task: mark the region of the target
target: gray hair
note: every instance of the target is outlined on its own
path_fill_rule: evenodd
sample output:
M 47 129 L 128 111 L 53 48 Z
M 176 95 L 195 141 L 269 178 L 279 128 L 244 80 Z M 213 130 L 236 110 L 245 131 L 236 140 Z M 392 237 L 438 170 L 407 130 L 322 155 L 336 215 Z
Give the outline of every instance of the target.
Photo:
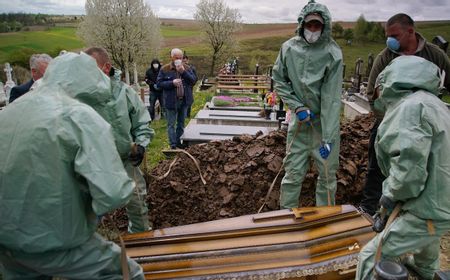
M 87 54 L 93 57 L 94 57 L 94 59 L 98 61 L 99 64 L 111 63 L 111 60 L 108 53 L 106 49 L 102 47 L 91 47 L 83 51 Z
M 171 53 L 171 57 L 172 57 L 178 54 L 183 55 L 183 51 L 182 50 L 178 48 L 174 48 L 173 50 L 172 48 L 170 55 Z
M 29 63 L 30 65 L 30 69 L 35 69 L 42 63 L 48 64 L 52 61 L 52 57 L 47 54 L 43 53 L 45 54 L 33 54 L 30 58 Z

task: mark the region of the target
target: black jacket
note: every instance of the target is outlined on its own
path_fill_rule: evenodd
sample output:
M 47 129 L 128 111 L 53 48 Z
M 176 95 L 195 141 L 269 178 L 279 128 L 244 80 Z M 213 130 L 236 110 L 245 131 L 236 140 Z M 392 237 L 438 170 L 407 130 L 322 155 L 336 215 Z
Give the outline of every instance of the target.
M 29 91 L 34 82 L 34 80 L 32 79 L 27 82 L 19 86 L 16 86 L 12 88 L 10 94 L 9 103 L 11 103 L 16 99 L 23 95 Z
M 163 90 L 161 89 L 156 89 L 155 86 L 157 80 L 158 74 L 161 68 L 161 64 L 158 59 L 153 59 L 151 63 L 149 68 L 147 70 L 145 76 L 145 80 L 148 85 L 149 85 L 151 93 L 152 92 L 160 92 Z M 159 65 L 158 68 L 159 69 L 154 69 L 152 65 L 156 63 Z

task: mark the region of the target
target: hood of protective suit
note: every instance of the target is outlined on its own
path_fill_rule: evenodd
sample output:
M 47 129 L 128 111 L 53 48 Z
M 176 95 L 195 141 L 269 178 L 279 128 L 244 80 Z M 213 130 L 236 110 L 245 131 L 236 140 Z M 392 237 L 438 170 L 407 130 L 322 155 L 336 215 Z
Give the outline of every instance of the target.
M 384 112 L 388 109 L 393 106 L 406 95 L 410 94 L 418 90 L 424 90 L 437 96 L 439 92 L 439 86 L 440 80 L 438 76 L 439 68 L 433 63 L 423 58 L 416 56 L 408 56 L 400 56 L 395 59 L 379 74 L 375 87 L 380 86 L 380 96 L 375 100 L 374 104 L 376 111 Z
M 305 18 L 308 14 L 315 13 L 320 14 L 324 21 L 324 25 L 321 36 L 317 41 L 311 44 L 318 44 L 330 41 L 331 37 L 331 28 L 332 24 L 331 15 L 328 9 L 325 5 L 317 3 L 313 0 L 310 0 L 307 5 L 303 7 L 298 17 L 298 23 L 297 32 L 298 36 L 304 40 L 303 36 L 304 22 Z
M 111 97 L 111 92 L 110 79 L 98 68 L 95 60 L 90 56 L 83 53 L 79 54 L 73 53 L 68 53 L 57 57 L 50 63 L 42 80 L 42 87 L 45 85 L 61 87 L 69 96 L 76 99 L 81 102 L 91 106 L 101 103 L 107 102 Z

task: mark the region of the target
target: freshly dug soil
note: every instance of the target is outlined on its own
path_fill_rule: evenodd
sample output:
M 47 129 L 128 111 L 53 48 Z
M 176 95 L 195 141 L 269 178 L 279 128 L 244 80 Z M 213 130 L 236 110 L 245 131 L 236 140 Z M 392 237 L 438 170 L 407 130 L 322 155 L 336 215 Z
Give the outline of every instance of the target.
M 198 162 L 203 176 L 206 181 L 206 186 L 202 182 L 194 162 L 187 155 L 180 153 L 174 158 L 163 161 L 148 175 L 149 189 L 148 201 L 150 208 L 150 218 L 154 224 L 154 228 L 160 228 L 195 223 L 255 213 L 263 203 L 267 192 L 271 184 L 281 167 L 286 149 L 286 131 L 274 131 L 268 135 L 244 136 L 236 137 L 232 140 L 218 141 L 192 146 L 186 149 Z M 354 121 L 341 124 L 341 140 L 340 167 L 337 173 L 338 187 L 336 198 L 336 204 L 358 204 L 361 197 L 361 192 L 366 172 L 369 130 L 373 121 L 370 117 L 360 117 Z M 307 174 L 303 184 L 300 201 L 301 206 L 313 206 L 315 202 L 315 188 L 317 173 L 313 165 Z M 278 177 L 264 211 L 276 210 L 279 206 L 279 189 L 281 180 L 285 174 L 283 170 Z M 168 170 L 172 163 L 171 171 L 167 177 L 161 178 Z
M 207 221 L 256 213 L 263 203 L 269 188 L 281 168 L 286 149 L 286 131 L 275 131 L 267 135 L 257 134 L 256 136 L 244 135 L 231 140 L 210 142 L 189 147 L 185 150 L 197 160 L 206 183 L 203 184 L 196 166 L 191 158 L 182 153 L 161 162 L 146 177 L 149 184 L 147 200 L 150 209 L 149 215 L 155 229 Z M 341 124 L 341 137 L 340 166 L 337 173 L 338 184 L 335 203 L 358 205 L 361 199 L 361 192 L 366 173 L 369 131 L 374 119 L 368 116 L 363 116 L 352 121 Z M 315 202 L 315 186 L 318 175 L 313 163 L 304 180 L 300 198 L 300 206 L 313 206 Z M 263 212 L 279 209 L 279 187 L 285 171 L 281 170 Z M 127 218 L 123 208 L 113 213 L 113 219 L 120 231 L 127 231 Z M 165 178 L 164 175 L 168 172 L 171 164 L 171 170 Z

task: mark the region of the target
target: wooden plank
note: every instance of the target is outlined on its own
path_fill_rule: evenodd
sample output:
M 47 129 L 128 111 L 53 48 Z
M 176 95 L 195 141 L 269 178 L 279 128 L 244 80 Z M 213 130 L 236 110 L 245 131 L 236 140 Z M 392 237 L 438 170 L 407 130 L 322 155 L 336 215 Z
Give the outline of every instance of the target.
M 294 230 L 293 228 L 279 227 L 277 233 L 273 227 L 271 232 L 265 230 L 249 232 L 240 232 L 233 235 L 221 236 L 217 236 L 209 239 L 205 237 L 190 241 L 189 239 L 185 238 L 176 242 L 169 242 L 169 241 L 157 243 L 144 243 L 140 246 L 129 247 L 127 250 L 127 255 L 134 258 L 146 256 L 158 256 L 174 254 L 187 254 L 197 252 L 203 252 L 215 250 L 228 250 L 248 247 L 267 246 L 277 244 L 288 244 L 298 242 L 305 242 L 315 240 L 340 233 L 346 232 L 360 228 L 364 225 L 360 217 L 356 217 L 330 223 L 325 227 L 315 227 L 308 230 Z M 229 242 L 231 238 L 234 242 Z
M 247 77 L 215 77 L 216 81 L 219 80 L 256 80 L 269 80 L 272 78 L 269 76 L 251 76 Z
M 205 108 L 212 110 L 232 111 L 247 111 L 260 112 L 262 108 L 263 107 L 251 106 L 237 106 L 239 105 L 233 106 L 215 106 L 212 102 L 208 102 L 205 104 Z
M 255 84 L 265 84 L 270 85 L 270 81 L 256 81 L 250 82 L 252 81 L 247 82 L 239 81 L 220 81 L 219 80 L 218 85 L 225 85 L 246 84 L 250 84 L 248 85 Z
M 217 77 L 221 78 L 226 77 L 268 77 L 268 75 L 262 75 L 246 74 L 220 74 Z
M 216 80 L 216 83 L 220 83 L 224 81 L 235 82 L 253 82 L 257 81 L 270 82 L 270 79 L 256 79 L 244 78 L 240 78 L 238 79 L 220 79 Z
M 261 228 L 288 225 L 304 224 L 310 222 L 315 222 L 318 220 L 323 220 L 329 218 L 333 218 L 337 216 L 359 215 L 355 208 L 349 205 L 342 205 L 338 206 L 308 207 L 303 207 L 302 210 L 316 210 L 317 212 L 313 215 L 307 216 L 302 220 L 296 220 L 294 215 L 280 219 L 270 219 L 263 222 L 265 223 L 254 223 L 254 217 L 260 218 L 269 217 L 277 214 L 279 215 L 293 213 L 290 209 L 279 210 L 257 214 L 249 215 L 226 219 L 218 221 L 213 221 L 169 228 L 147 232 L 132 234 L 130 234 L 123 236 L 124 241 L 128 241 L 151 238 L 172 236 L 171 237 L 204 233 L 212 233 L 233 231 L 237 230 L 256 229 L 260 230 Z
M 251 118 L 261 118 L 259 115 L 259 111 L 235 111 L 219 110 L 221 109 L 215 110 L 211 110 L 201 109 L 197 114 L 195 118 L 234 118 L 238 119 L 242 118 L 246 119 Z
M 268 90 L 271 88 L 268 86 L 249 86 L 231 85 L 219 85 L 215 88 L 220 89 L 237 89 L 246 90 L 261 89 Z
M 192 277 L 204 275 L 211 275 L 228 273 L 245 272 L 252 276 L 251 271 L 266 270 L 287 267 L 296 267 L 309 265 L 315 262 L 317 263 L 345 256 L 349 254 L 349 248 L 356 243 L 361 242 L 366 243 L 373 235 L 365 233 L 351 239 L 330 241 L 325 244 L 316 244 L 308 248 L 295 248 L 275 251 L 268 250 L 264 252 L 256 252 L 251 254 L 212 256 L 207 258 L 157 262 L 153 262 L 146 264 L 141 264 L 147 275 L 152 275 L 152 278 L 146 279 L 173 279 L 185 277 Z M 353 256 L 360 250 L 354 249 Z

